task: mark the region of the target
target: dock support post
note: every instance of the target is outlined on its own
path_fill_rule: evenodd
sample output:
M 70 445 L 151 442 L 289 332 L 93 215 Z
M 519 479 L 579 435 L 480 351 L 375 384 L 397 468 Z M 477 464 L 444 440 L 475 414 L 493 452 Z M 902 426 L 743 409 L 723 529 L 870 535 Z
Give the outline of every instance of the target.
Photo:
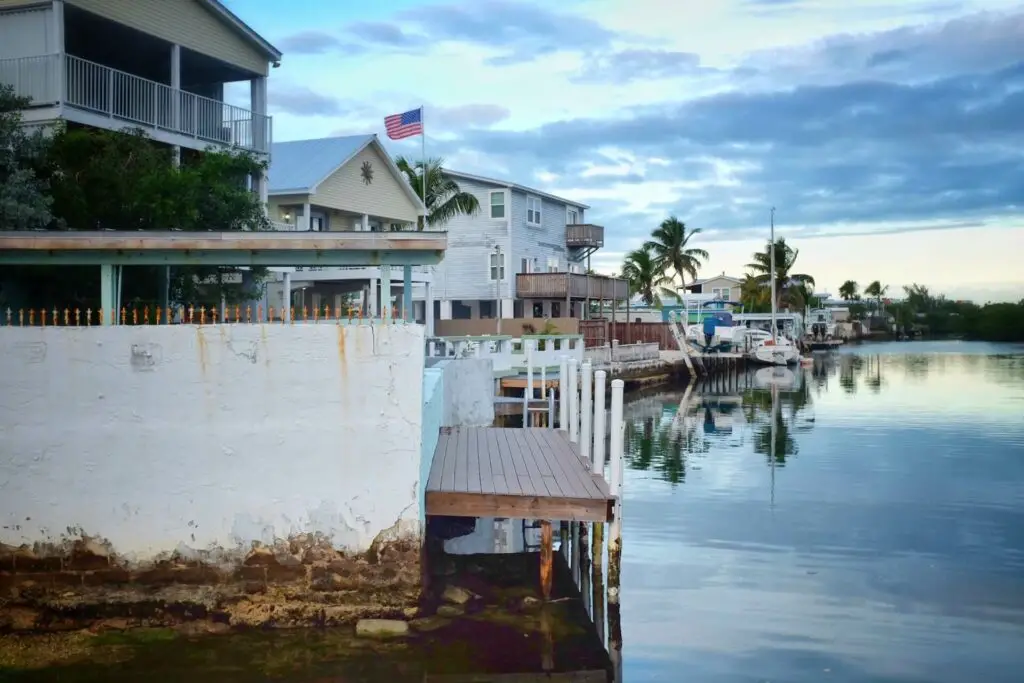
M 553 538 L 551 522 L 547 520 L 542 520 L 541 525 L 540 576 L 542 596 L 545 601 L 549 601 L 551 596 L 552 583 L 553 557 Z
M 581 560 L 580 549 L 579 524 L 576 522 L 570 522 L 571 532 L 571 572 L 574 583 L 579 587 L 580 579 L 580 558 Z
M 547 428 L 553 428 L 555 424 L 555 392 L 553 388 L 547 390 L 548 399 Z
M 606 371 L 599 370 L 594 373 L 594 380 L 593 443 L 592 473 L 604 476 L 605 462 L 606 410 L 605 406 L 606 376 Z
M 571 356 L 568 360 L 568 378 L 567 389 L 569 409 L 569 438 L 572 443 L 579 443 L 579 398 L 577 389 L 578 369 L 578 360 Z
M 596 521 L 593 525 L 591 546 L 592 550 L 592 613 L 593 621 L 597 629 L 598 637 L 601 643 L 605 643 L 605 625 L 603 557 L 604 551 L 604 524 Z
M 592 393 L 592 365 L 590 361 L 585 361 L 581 368 L 581 407 L 580 411 L 581 419 L 581 454 L 586 462 L 591 459 L 593 436 L 591 426 L 593 416 Z
M 558 385 L 559 401 L 559 415 L 558 428 L 563 431 L 568 431 L 568 405 L 567 398 L 568 356 L 562 355 L 559 360 L 559 381 Z
M 568 522 L 562 521 L 559 528 L 560 551 L 567 564 L 569 563 L 569 529 Z
M 609 486 L 610 492 L 615 498 L 613 519 L 610 525 L 608 575 L 608 596 L 609 604 L 619 604 L 619 594 L 621 558 L 621 535 L 623 454 L 623 405 L 624 381 L 618 379 L 611 382 L 610 459 Z
M 527 376 L 526 387 L 524 393 L 523 416 L 523 427 L 527 428 L 531 426 L 530 421 L 530 405 L 534 397 L 533 372 L 533 350 L 534 340 L 530 339 L 524 340 Z

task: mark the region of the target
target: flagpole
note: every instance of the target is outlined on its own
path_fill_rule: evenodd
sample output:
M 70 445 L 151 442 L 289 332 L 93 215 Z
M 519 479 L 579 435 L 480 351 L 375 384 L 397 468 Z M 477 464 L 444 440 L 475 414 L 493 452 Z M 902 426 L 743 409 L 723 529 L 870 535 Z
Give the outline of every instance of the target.
M 425 122 L 425 106 L 422 104 L 420 109 L 421 115 L 421 126 L 422 162 L 422 199 L 424 207 L 423 224 L 423 229 L 427 230 L 427 213 L 426 200 L 427 178 L 427 161 L 425 147 L 426 131 Z

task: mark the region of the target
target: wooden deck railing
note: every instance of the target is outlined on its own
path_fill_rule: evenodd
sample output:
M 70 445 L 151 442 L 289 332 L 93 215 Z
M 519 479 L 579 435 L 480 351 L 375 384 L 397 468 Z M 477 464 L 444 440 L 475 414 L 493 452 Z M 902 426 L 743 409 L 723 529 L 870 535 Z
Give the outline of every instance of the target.
M 521 273 L 516 275 L 516 293 L 519 298 L 532 299 L 570 299 L 625 300 L 628 296 L 628 289 L 626 280 L 600 275 L 591 275 L 572 273 Z

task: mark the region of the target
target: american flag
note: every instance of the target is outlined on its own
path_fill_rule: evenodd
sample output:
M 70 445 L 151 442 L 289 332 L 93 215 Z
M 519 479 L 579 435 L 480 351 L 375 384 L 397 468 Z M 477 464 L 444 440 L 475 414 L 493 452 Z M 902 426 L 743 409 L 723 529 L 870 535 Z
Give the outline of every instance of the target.
M 417 135 L 423 134 L 422 111 L 422 107 L 402 113 L 392 115 L 385 117 L 386 132 L 389 138 L 394 140 L 398 140 Z

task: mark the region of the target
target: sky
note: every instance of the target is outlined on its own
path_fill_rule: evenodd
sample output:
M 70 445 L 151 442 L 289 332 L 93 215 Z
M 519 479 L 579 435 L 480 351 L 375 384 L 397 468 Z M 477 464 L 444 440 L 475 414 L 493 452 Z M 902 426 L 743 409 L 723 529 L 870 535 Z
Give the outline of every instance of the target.
M 393 153 L 420 158 L 421 140 L 386 141 L 383 117 L 424 105 L 427 155 L 443 157 L 448 168 L 509 180 L 589 204 L 588 221 L 606 226 L 606 246 L 592 258 L 595 271 L 616 273 L 626 252 L 639 246 L 660 221 L 673 214 L 701 232 L 693 242 L 711 253 L 700 275 L 742 275 L 751 255 L 768 239 L 770 207 L 776 207 L 776 235 L 799 250 L 796 271 L 814 276 L 819 290 L 837 294 L 841 282 L 879 280 L 897 294 L 903 284 L 920 283 L 954 298 L 1015 301 L 1024 298 L 1024 18 L 1021 0 L 605 0 L 382 0 L 376 3 L 333 3 L 320 0 L 228 0 L 229 7 L 285 54 L 269 83 L 275 141 L 377 132 Z

